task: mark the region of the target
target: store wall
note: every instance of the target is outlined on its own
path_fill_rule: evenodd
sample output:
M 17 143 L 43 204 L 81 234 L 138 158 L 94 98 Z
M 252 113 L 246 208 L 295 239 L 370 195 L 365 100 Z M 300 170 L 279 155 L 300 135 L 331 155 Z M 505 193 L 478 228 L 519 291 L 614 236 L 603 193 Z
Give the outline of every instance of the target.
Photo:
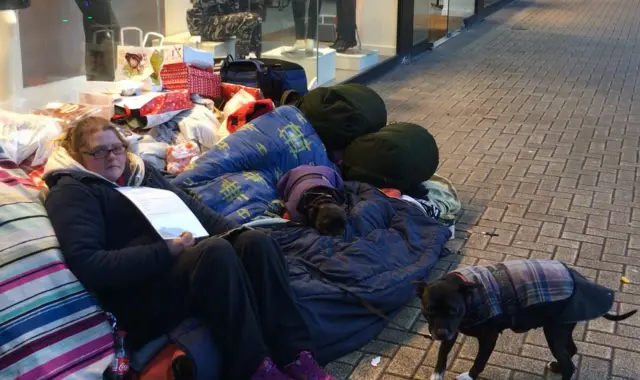
M 164 34 L 167 36 L 183 33 L 187 33 L 188 29 L 186 21 L 186 13 L 187 9 L 191 8 L 190 0 L 163 0 L 164 4 L 164 25 L 165 23 Z

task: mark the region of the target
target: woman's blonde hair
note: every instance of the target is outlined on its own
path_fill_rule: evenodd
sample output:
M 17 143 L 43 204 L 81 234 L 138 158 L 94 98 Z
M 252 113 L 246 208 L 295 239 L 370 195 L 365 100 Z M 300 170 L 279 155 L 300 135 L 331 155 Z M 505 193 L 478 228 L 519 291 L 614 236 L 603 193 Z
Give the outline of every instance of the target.
M 64 148 L 76 161 L 81 162 L 81 157 L 82 149 L 86 146 L 89 136 L 97 132 L 108 131 L 112 131 L 122 143 L 128 151 L 129 145 L 127 141 L 118 130 L 118 129 L 107 120 L 100 117 L 88 117 L 64 130 L 61 136 L 56 142 L 56 144 Z

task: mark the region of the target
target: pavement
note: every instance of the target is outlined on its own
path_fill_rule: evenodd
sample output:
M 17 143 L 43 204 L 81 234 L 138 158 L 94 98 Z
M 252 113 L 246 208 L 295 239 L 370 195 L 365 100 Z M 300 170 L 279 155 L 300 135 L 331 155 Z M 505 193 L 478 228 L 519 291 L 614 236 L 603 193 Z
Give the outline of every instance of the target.
M 640 112 L 638 70 L 640 63 L 640 1 L 634 0 L 517 0 L 483 21 L 406 66 L 402 66 L 371 85 L 386 101 L 391 120 L 417 123 L 431 131 L 440 146 L 440 173 L 450 178 L 459 190 L 465 209 L 457 228 L 456 238 L 448 246 L 458 253 L 440 260 L 430 275 L 434 278 L 460 265 L 484 264 L 509 259 L 538 258 L 562 260 L 595 281 L 618 291 L 614 312 L 640 307 L 640 187 L 639 143 L 640 139 Z M 339 379 L 430 379 L 438 345 L 414 334 L 388 327 L 367 346 L 326 366 Z M 578 325 L 574 337 L 579 348 L 575 380 L 640 379 L 640 315 L 618 324 L 601 319 Z M 541 330 L 525 334 L 503 333 L 483 378 L 494 380 L 523 380 L 560 379 L 546 371 L 545 364 L 551 357 Z M 454 379 L 456 375 L 469 369 L 476 352 L 475 340 L 462 336 L 457 344 L 445 379 Z M 412 331 L 424 331 L 424 322 L 414 301 L 395 320 Z M 629 284 L 620 283 L 622 275 L 631 280 Z M 487 236 L 481 232 L 494 232 L 499 236 Z M 372 359 L 379 357 L 381 361 L 374 367 Z

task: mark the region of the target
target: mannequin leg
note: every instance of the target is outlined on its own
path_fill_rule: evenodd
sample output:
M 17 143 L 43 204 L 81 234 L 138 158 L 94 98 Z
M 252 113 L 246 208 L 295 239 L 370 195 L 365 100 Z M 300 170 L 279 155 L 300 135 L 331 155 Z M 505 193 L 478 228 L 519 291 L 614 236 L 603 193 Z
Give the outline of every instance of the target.
M 356 0 L 337 0 L 336 6 L 337 10 L 337 39 L 331 47 L 332 48 L 341 53 L 353 47 L 357 46 L 356 33 Z
M 356 27 L 356 0 L 337 0 L 337 8 L 338 30 L 338 38 L 347 41 L 355 41 L 356 37 L 355 33 Z
M 317 36 L 318 17 L 322 6 L 322 0 L 309 0 L 308 18 L 306 34 L 306 38 L 315 40 Z
M 293 16 L 295 27 L 295 32 L 296 40 L 304 40 L 306 36 L 306 4 L 308 0 L 292 0 L 292 8 Z

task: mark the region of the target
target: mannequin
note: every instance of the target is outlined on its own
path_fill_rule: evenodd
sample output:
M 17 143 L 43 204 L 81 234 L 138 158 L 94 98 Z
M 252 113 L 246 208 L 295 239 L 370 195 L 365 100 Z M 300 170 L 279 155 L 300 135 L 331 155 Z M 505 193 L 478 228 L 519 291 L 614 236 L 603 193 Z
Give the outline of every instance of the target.
M 356 0 L 337 0 L 336 4 L 337 16 L 337 37 L 335 42 L 330 47 L 340 53 L 344 53 L 345 51 L 358 45 L 356 38 Z
M 264 0 L 227 0 L 223 1 L 199 0 L 192 0 L 193 8 L 187 10 L 186 16 L 189 31 L 192 36 L 201 36 L 203 41 L 219 41 L 236 36 L 236 58 L 246 58 L 250 53 L 254 53 L 259 58 L 261 54 L 262 40 L 262 30 L 263 16 L 265 12 Z
M 295 26 L 296 41 L 291 50 L 300 50 L 304 49 L 311 52 L 315 49 L 315 43 L 317 36 L 317 29 L 318 17 L 322 4 L 322 0 L 293 0 L 292 8 Z

